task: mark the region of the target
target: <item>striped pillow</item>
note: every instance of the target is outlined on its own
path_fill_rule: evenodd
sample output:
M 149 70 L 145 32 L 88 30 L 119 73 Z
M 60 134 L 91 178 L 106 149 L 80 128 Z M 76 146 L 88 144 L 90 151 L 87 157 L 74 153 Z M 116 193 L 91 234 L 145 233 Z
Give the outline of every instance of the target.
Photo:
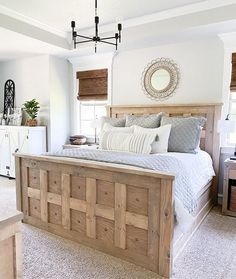
M 100 149 L 105 150 L 128 152 L 144 154 L 150 154 L 151 152 L 152 144 L 154 141 L 156 137 L 156 133 L 146 133 L 148 134 L 141 133 L 139 134 L 127 133 L 108 131 L 107 132 L 103 132 L 100 137 Z

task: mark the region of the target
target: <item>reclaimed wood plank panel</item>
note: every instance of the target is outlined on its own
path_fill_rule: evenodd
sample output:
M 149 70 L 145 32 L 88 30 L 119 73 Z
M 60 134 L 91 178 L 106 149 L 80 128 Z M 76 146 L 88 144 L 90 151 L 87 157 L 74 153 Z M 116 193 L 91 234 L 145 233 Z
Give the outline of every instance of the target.
M 22 197 L 23 211 L 24 215 L 28 215 L 29 213 L 28 195 L 27 193 L 29 184 L 29 178 L 28 171 L 28 167 L 22 166 L 21 177 L 22 175 Z
M 69 230 L 71 222 L 70 221 L 70 180 L 71 180 L 69 174 L 62 174 L 61 181 L 62 181 L 61 190 L 62 195 L 61 199 L 62 213 L 62 225 L 64 228 Z
M 115 246 L 124 249 L 126 248 L 126 208 L 127 188 L 125 184 L 115 183 Z
M 22 236 L 21 232 L 17 232 L 14 237 L 14 261 L 15 273 L 15 277 L 18 279 L 22 279 L 23 277 L 22 260 Z
M 21 211 L 23 210 L 22 201 L 21 196 L 22 198 L 22 189 L 21 185 L 22 181 L 21 176 L 21 159 L 16 157 L 15 162 L 15 167 L 16 177 L 18 177 L 20 178 L 16 180 L 16 206 L 17 210 Z
M 45 222 L 48 222 L 48 202 L 47 198 L 48 188 L 48 172 L 44 170 L 40 170 L 40 200 L 41 216 L 41 220 Z
M 162 276 L 169 278 L 171 274 L 172 266 L 172 252 L 173 224 L 174 219 L 173 208 L 173 202 L 172 181 L 170 180 L 161 180 L 161 187 L 160 208 L 160 218 L 159 216 L 160 223 L 160 227 L 159 250 L 159 264 L 158 273 Z
M 92 238 L 96 238 L 96 218 L 95 214 L 96 196 L 96 179 L 88 178 L 86 178 L 86 199 L 87 203 L 86 214 L 86 233 L 88 237 Z
M 148 212 L 149 212 L 148 217 L 148 255 L 151 261 L 154 263 L 153 270 L 157 272 L 159 271 L 159 266 L 154 264 L 158 262 L 159 258 L 159 245 L 160 241 L 159 237 L 160 233 L 160 223 L 159 225 L 160 219 L 160 206 L 157 202 L 155 202 L 160 200 L 160 190 L 156 188 L 157 189 L 153 188 L 149 189 L 149 200 L 148 207 L 149 205 Z

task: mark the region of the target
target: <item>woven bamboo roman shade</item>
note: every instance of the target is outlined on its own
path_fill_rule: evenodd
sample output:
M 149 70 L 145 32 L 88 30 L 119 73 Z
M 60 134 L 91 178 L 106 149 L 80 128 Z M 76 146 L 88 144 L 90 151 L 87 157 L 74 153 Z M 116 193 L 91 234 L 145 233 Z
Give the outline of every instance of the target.
M 100 100 L 107 100 L 107 79 L 108 73 L 107 69 L 101 69 L 97 70 L 94 70 L 77 72 L 77 79 L 79 79 L 79 90 L 78 94 L 77 99 L 81 101 Z
M 231 79 L 230 90 L 233 91 L 231 90 L 236 90 L 236 53 L 233 53 L 232 56 L 232 70 Z

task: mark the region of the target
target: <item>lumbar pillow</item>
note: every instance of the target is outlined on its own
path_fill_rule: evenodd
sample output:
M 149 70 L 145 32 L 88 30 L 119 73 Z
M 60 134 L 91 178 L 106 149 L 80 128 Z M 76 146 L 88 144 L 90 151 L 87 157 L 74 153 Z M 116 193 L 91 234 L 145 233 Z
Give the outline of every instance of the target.
M 152 129 L 148 128 L 143 128 L 135 125 L 134 128 L 134 133 L 144 133 L 155 134 L 155 140 L 152 144 L 152 148 L 151 153 L 163 153 L 167 152 L 168 148 L 168 142 L 171 129 L 171 125 L 167 125 Z
M 99 144 L 100 149 L 105 150 L 121 151 L 126 152 L 130 152 L 144 154 L 150 154 L 151 150 L 151 146 L 154 140 L 155 140 L 156 134 L 146 133 L 148 134 L 140 134 L 116 132 L 112 131 L 108 131 L 106 132 L 102 132 L 100 139 Z
M 126 119 L 124 118 L 112 118 L 104 116 L 103 117 L 102 116 L 100 120 L 101 124 L 101 129 L 102 129 L 104 124 L 107 123 L 108 123 L 112 126 L 117 127 L 125 127 L 125 125 Z
M 202 128 L 206 122 L 206 118 L 202 117 L 186 117 L 188 118 L 180 117 L 163 117 L 161 121 L 161 126 L 169 124 L 171 124 L 171 130 L 170 134 L 168 147 L 168 151 L 172 152 L 195 153 L 199 143 L 200 137 L 201 132 Z
M 134 126 L 130 127 L 115 127 L 108 123 L 104 123 L 102 130 L 102 132 L 111 131 L 118 132 L 129 133 L 133 133 L 134 131 Z
M 160 126 L 161 119 L 164 113 L 160 112 L 159 114 L 145 115 L 140 116 L 132 115 L 126 115 L 126 123 L 125 125 L 129 127 L 130 126 L 135 125 L 146 128 L 156 128 Z

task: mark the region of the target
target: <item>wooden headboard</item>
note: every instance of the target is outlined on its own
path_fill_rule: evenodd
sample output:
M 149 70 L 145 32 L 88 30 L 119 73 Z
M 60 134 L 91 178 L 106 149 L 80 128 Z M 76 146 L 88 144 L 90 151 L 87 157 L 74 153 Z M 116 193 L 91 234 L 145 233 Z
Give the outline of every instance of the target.
M 166 115 L 171 117 L 172 116 L 184 117 L 193 116 L 202 116 L 206 117 L 207 121 L 201 135 L 201 140 L 200 145 L 201 149 L 206 151 L 212 156 L 215 171 L 218 175 L 219 163 L 219 135 L 217 132 L 217 123 L 221 116 L 221 112 L 222 104 L 195 104 L 173 105 L 158 105 L 125 105 L 107 106 L 107 114 L 108 116 L 117 118 L 122 117 L 126 114 L 132 114 L 136 115 L 147 114 L 153 114 L 161 112 L 165 112 Z

